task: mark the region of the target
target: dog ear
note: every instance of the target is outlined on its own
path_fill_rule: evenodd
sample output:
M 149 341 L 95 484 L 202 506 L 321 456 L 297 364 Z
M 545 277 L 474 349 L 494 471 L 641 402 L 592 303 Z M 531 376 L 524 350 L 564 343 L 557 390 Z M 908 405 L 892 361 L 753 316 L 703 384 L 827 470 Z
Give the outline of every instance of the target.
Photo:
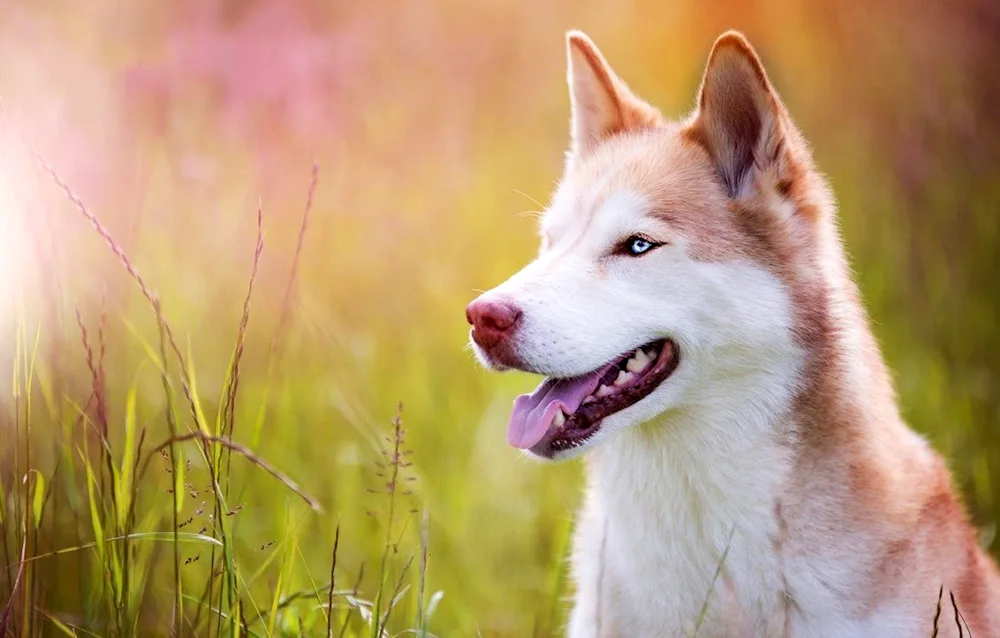
M 785 131 L 784 107 L 769 80 L 758 56 L 746 38 L 737 31 L 728 31 L 717 39 L 709 56 L 698 98 L 698 108 L 690 130 L 696 139 L 706 147 L 730 196 L 735 198 L 745 194 L 754 177 L 754 168 L 765 169 L 776 161 L 784 145 Z
M 623 131 L 652 126 L 660 120 L 660 115 L 656 109 L 634 95 L 612 70 L 594 43 L 582 32 L 573 30 L 567 34 L 568 76 L 572 115 L 571 133 L 573 154 L 577 156 L 585 155 L 604 139 Z

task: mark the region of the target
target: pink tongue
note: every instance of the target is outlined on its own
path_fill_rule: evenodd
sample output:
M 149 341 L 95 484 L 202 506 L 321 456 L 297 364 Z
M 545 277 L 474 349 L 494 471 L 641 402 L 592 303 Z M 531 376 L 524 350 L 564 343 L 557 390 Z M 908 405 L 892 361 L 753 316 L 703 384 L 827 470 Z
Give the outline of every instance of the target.
M 511 446 L 528 450 L 542 440 L 551 425 L 557 410 L 561 409 L 568 415 L 576 411 L 586 397 L 594 391 L 598 384 L 604 370 L 581 377 L 570 379 L 545 379 L 532 394 L 519 396 L 515 401 L 508 429 L 508 441 Z

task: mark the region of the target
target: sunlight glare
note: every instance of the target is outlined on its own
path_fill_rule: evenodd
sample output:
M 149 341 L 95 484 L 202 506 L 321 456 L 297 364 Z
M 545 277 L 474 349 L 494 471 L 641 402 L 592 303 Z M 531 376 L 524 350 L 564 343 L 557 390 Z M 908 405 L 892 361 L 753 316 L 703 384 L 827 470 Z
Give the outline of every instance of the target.
M 0 174 L 0 329 L 0 333 L 5 332 L 15 318 L 16 310 L 16 299 L 27 253 L 24 246 L 25 236 L 16 198 L 10 179 L 10 166 L 5 161 L 5 168 Z

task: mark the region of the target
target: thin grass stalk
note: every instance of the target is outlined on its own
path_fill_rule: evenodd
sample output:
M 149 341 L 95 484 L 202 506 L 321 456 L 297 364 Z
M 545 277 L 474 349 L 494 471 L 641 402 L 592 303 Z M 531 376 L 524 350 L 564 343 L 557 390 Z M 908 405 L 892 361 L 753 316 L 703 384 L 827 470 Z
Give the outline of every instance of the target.
M 25 591 L 30 609 L 27 635 L 33 635 L 32 631 L 35 621 L 38 596 L 39 582 L 34 573 L 34 565 L 30 565 L 26 571 L 26 580 Z M 32 515 L 29 520 L 33 520 L 30 544 L 32 555 L 38 553 L 39 547 L 39 532 L 41 520 L 35 517 L 33 504 Z M 41 474 L 36 468 L 34 485 L 31 489 L 31 498 L 32 504 L 38 499 L 37 492 L 39 488 L 38 482 Z M 28 488 L 26 484 L 26 493 L 28 493 Z
M 426 580 L 429 558 L 429 511 L 425 506 L 422 513 L 421 528 L 421 558 L 417 597 L 418 613 L 418 635 L 423 638 L 427 632 L 425 610 L 425 590 Z
M 38 517 L 35 526 L 36 537 L 34 545 L 35 545 L 36 555 L 40 546 L 37 535 L 41 529 L 45 520 L 46 507 L 51 499 L 53 499 L 57 493 L 54 488 L 59 477 L 62 466 L 62 458 L 56 460 L 56 464 L 52 474 L 46 485 L 46 489 L 42 499 Z M 51 579 L 43 585 L 45 588 L 42 594 L 36 595 L 35 600 L 43 600 L 47 599 L 47 594 L 51 587 Z M 58 573 L 58 558 L 53 567 L 53 573 Z M 36 580 L 36 593 L 38 590 L 40 580 Z M 40 611 L 35 604 L 35 612 Z
M 319 163 L 314 160 L 306 201 L 301 220 L 295 249 L 289 274 L 284 293 L 278 325 L 271 342 L 269 354 L 269 360 L 273 359 L 276 355 L 291 315 L 291 301 L 296 288 L 299 266 L 304 243 L 319 177 Z
M 98 326 L 98 341 L 99 353 L 97 367 L 100 385 L 102 389 L 106 388 L 105 377 L 106 340 L 105 335 L 106 317 L 107 319 L 106 295 L 102 292 Z M 102 401 L 102 419 L 105 429 L 107 428 L 107 412 L 106 403 Z
M 36 154 L 36 159 L 43 169 L 70 200 L 101 237 L 137 285 L 140 291 L 150 304 L 156 316 L 157 323 L 161 325 L 171 349 L 181 365 L 183 389 L 196 425 L 200 422 L 189 382 L 189 370 L 182 352 L 178 345 L 173 333 L 162 312 L 162 308 L 157 296 L 152 292 L 141 275 L 121 247 L 115 240 L 110 232 L 90 210 L 78 195 L 61 178 L 55 170 Z
M 359 567 L 358 575 L 357 576 L 352 589 L 352 596 L 357 597 L 365 572 L 365 563 L 363 560 Z M 353 606 L 348 606 L 344 622 L 338 635 L 338 638 L 345 638 L 347 630 L 349 626 L 351 616 L 353 612 Z
M 192 631 L 197 630 L 201 625 L 201 613 L 202 609 L 213 609 L 210 603 L 212 595 L 215 573 L 224 568 L 220 565 L 217 570 L 215 558 L 214 547 L 213 545 L 209 562 L 209 576 L 206 580 L 205 586 L 199 599 L 196 608 L 195 617 L 191 623 Z M 211 623 L 211 618 L 206 622 Z
M 283 296 L 278 324 L 272 336 L 267 359 L 267 369 L 264 396 L 261 400 L 255 427 L 250 440 L 252 447 L 256 447 L 264 421 L 264 410 L 266 409 L 268 396 L 272 381 L 280 363 L 281 346 L 291 317 L 292 301 L 298 279 L 298 272 L 306 234 L 312 209 L 319 176 L 319 163 L 314 161 L 305 205 L 299 228 L 296 246 Z
M 138 497 L 138 478 L 137 474 L 141 457 L 147 429 L 142 428 L 136 446 L 136 453 L 132 465 L 131 472 L 133 479 L 130 489 L 130 498 L 125 523 L 125 529 L 121 532 L 123 536 L 122 544 L 123 550 L 124 592 L 125 600 L 126 626 L 132 626 L 138 622 L 138 613 L 135 618 L 131 618 L 131 577 L 132 561 L 130 541 L 135 531 L 135 508 Z
M 282 550 L 282 558 L 278 573 L 277 581 L 272 586 L 272 592 L 271 603 L 267 614 L 266 627 L 268 635 L 273 635 L 278 616 L 278 610 L 281 599 L 281 594 L 285 586 L 287 570 L 291 562 L 289 558 L 295 548 L 295 541 L 291 536 L 293 526 L 286 524 L 285 529 L 285 534 L 280 546 Z M 285 519 L 289 518 L 289 506 L 286 498 L 285 505 Z
M 933 630 L 930 638 L 937 638 L 939 633 L 939 623 L 942 610 L 943 588 L 943 583 L 939 589 L 939 595 L 937 600 L 936 609 L 932 624 Z
M 34 582 L 34 565 L 29 565 L 24 569 L 20 591 L 20 596 L 22 603 L 22 617 L 25 636 L 31 636 L 35 613 L 33 604 Z M 31 555 L 36 551 L 32 539 L 37 538 L 33 533 L 34 526 L 30 524 L 31 516 L 27 508 L 24 513 L 24 535 L 23 544 L 27 549 L 27 555 Z M 30 488 L 31 479 L 25 481 L 25 498 L 28 503 L 31 499 Z
M 23 516 L 24 508 L 21 497 L 18 478 L 21 466 L 22 405 L 21 370 L 21 361 L 25 356 L 26 340 L 23 321 L 17 323 L 15 354 L 15 360 L 13 368 L 13 385 L 15 424 L 14 457 L 11 473 L 11 481 L 14 504 L 14 510 L 13 519 L 25 521 Z M 4 617 L 0 624 L 6 630 L 13 612 L 13 607 L 20 591 L 20 586 L 23 575 L 23 566 L 19 566 L 11 587 L 11 595 L 5 607 Z M 21 561 L 25 557 L 27 537 L 26 532 L 18 536 L 19 527 L 15 525 L 14 544 L 20 547 Z M 24 424 L 25 445 L 27 450 L 29 434 L 27 430 L 30 426 L 25 417 Z M 19 619 L 15 618 L 15 626 Z M 23 618 L 23 608 L 21 614 Z
M 971 630 L 968 625 L 967 621 L 957 605 L 953 602 L 957 616 L 958 616 L 962 624 L 964 624 L 965 629 L 971 638 L 972 634 Z M 961 637 L 961 631 L 960 634 Z
M 337 523 L 332 553 L 328 599 L 328 606 L 326 634 L 327 638 L 332 638 L 332 623 L 334 612 L 333 603 L 335 584 L 335 573 L 337 561 L 340 533 L 340 522 Z
M 264 245 L 262 221 L 263 217 L 262 208 L 262 203 L 259 199 L 257 213 L 257 237 L 251 273 L 243 305 L 243 309 L 237 333 L 237 337 L 225 400 L 224 418 L 223 425 L 224 431 L 220 433 L 231 440 L 234 431 L 236 403 L 238 393 L 240 373 L 240 366 L 246 342 L 246 334 L 250 315 L 251 301 L 254 285 L 258 272 Z M 228 497 L 229 489 L 229 479 L 231 459 L 231 450 L 227 449 L 225 461 L 225 492 Z
M 700 610 L 697 623 L 694 629 L 694 636 L 697 636 L 707 616 L 712 595 L 719 577 L 720 577 L 730 550 L 736 529 L 735 523 L 731 529 L 727 543 L 717 565 L 707 593 Z
M 180 495 L 177 488 L 177 476 L 180 471 L 180 459 L 173 444 L 168 446 L 168 456 L 171 467 L 172 527 L 174 537 L 173 548 L 174 598 L 173 604 L 171 634 L 176 637 L 180 635 L 179 627 L 183 626 L 183 601 L 181 575 L 180 545 L 178 541 L 178 518 L 180 507 Z M 164 325 L 158 322 L 159 345 L 162 363 L 161 380 L 166 400 L 166 417 L 171 438 L 177 436 L 177 424 L 174 418 L 174 407 L 173 394 L 168 375 L 168 363 L 166 355 L 166 337 Z M 145 471 L 145 464 L 141 474 L 137 472 L 136 477 L 136 484 L 140 481 Z M 147 459 L 151 458 L 158 451 L 153 451 Z
M 5 617 L 10 618 L 8 609 L 13 603 L 16 592 L 16 586 L 19 576 L 19 571 L 14 571 L 10 545 L 12 543 L 17 546 L 16 526 L 5 523 L 0 529 L 3 536 L 3 546 L 7 591 L 8 593 L 1 618 Z M 19 414 L 16 410 L 17 366 L 15 366 L 12 382 L 15 407 L 13 419 L 13 430 L 15 434 L 15 459 L 17 454 L 16 448 L 18 443 L 19 419 Z M 0 504 L 4 508 L 0 513 L 4 514 L 4 521 L 11 519 L 11 515 L 7 513 L 7 485 L 0 477 Z M 16 479 L 17 467 L 16 462 L 11 469 L 10 485 L 12 488 L 10 492 L 13 496 L 14 519 L 17 515 L 16 502 L 17 496 Z M 17 346 L 15 346 L 15 358 L 17 355 Z M 15 530 L 12 534 L 7 530 Z M 6 632 L 6 623 L 3 628 Z
M 404 582 L 409 569 L 415 557 L 411 555 L 401 570 L 399 576 L 393 589 L 389 604 L 380 621 L 377 622 L 377 636 L 388 635 L 388 625 L 391 614 L 404 590 L 408 589 L 409 585 L 404 588 Z
M 320 609 L 325 611 L 330 601 L 319 598 L 320 592 L 325 592 L 328 594 L 330 590 L 330 582 L 318 587 L 314 586 L 309 589 L 305 589 L 291 593 L 281 598 L 276 608 L 280 611 L 285 609 L 297 601 L 309 596 L 314 597 Z M 350 591 L 335 592 L 334 595 L 350 594 Z M 253 623 L 263 622 L 264 617 L 259 617 Z M 300 558 L 303 558 L 301 551 L 297 549 Z M 268 612 L 267 617 L 270 617 L 270 612 Z
M 219 576 L 223 576 L 218 588 L 218 601 L 214 600 L 211 596 L 211 590 L 209 601 L 218 611 L 214 619 L 216 624 L 215 635 L 221 638 L 223 621 L 231 616 L 232 609 L 229 615 L 224 614 L 223 602 L 228 581 L 227 573 L 228 565 L 225 546 L 220 557 L 220 568 L 218 572 Z M 214 509 L 214 514 L 215 522 L 213 526 L 213 535 L 217 535 L 222 536 L 224 541 L 224 532 L 220 532 L 221 521 L 218 520 L 220 509 L 216 500 L 216 505 Z M 209 634 L 211 636 L 212 620 L 210 617 L 209 622 Z M 211 576 L 213 580 L 217 572 L 213 572 Z
M 63 455 L 61 460 L 65 461 L 69 467 L 68 474 L 76 480 L 79 480 L 79 473 L 72 450 L 78 447 L 76 443 L 76 438 L 83 430 L 84 416 L 89 406 L 89 401 L 83 412 L 68 422 L 68 427 L 64 425 L 64 432 Z M 85 560 L 83 553 L 75 553 L 76 567 L 78 575 L 79 592 L 87 591 Z M 73 529 L 78 538 L 82 533 L 81 513 L 78 507 L 72 507 Z M 63 415 L 64 411 L 60 410 L 59 415 Z
M 216 437 L 231 437 L 235 426 L 235 412 L 239 381 L 240 366 L 245 346 L 245 338 L 249 319 L 250 305 L 254 285 L 258 272 L 263 249 L 262 202 L 258 199 L 257 220 L 257 237 L 251 274 L 243 307 L 243 311 L 237 333 L 237 341 L 224 393 L 224 401 L 221 416 L 217 425 Z M 229 489 L 232 448 L 219 445 L 218 440 L 212 443 L 212 461 L 209 465 L 212 469 L 213 484 L 219 485 L 221 478 L 225 486 L 220 493 L 228 497 Z M 235 576 L 229 568 L 230 561 L 226 560 L 230 611 L 237 601 L 235 591 L 236 587 Z M 222 517 L 226 514 L 217 497 L 215 512 L 215 524 L 222 527 Z M 228 539 L 224 536 L 224 551 L 228 551 Z M 222 610 L 221 589 L 218 608 Z M 221 634 L 221 615 L 219 621 L 219 630 Z M 221 471 L 224 463 L 225 470 Z
M 2 546 L 4 559 L 7 590 L 7 601 L 13 600 L 14 588 L 14 584 L 16 577 L 12 569 L 12 562 L 10 557 L 9 536 L 6 525 L 0 525 L 0 535 L 2 535 L 3 548 Z M 6 498 L 5 500 L 6 488 L 1 474 L 0 476 L 0 507 L 4 508 L 0 510 L 0 514 L 6 511 Z
M 955 612 L 954 617 L 956 625 L 958 629 L 958 638 L 964 638 L 964 632 L 959 610 L 953 591 L 950 591 L 949 594 L 951 603 Z
M 113 545 L 105 547 L 107 535 L 104 524 L 107 515 L 102 511 L 106 506 L 105 497 L 100 493 L 96 475 L 90 461 L 89 438 L 83 437 L 82 442 L 83 446 L 78 452 L 85 471 L 85 480 L 87 488 L 87 501 L 92 529 L 95 539 L 95 546 L 97 550 L 97 560 L 101 575 L 101 587 L 99 599 L 107 606 L 105 617 L 108 623 L 117 623 L 119 616 L 119 596 L 115 581 L 116 567 L 116 556 Z M 111 631 L 111 627 L 107 626 L 104 631 Z M 84 416 L 85 423 L 91 422 Z
M 393 434 L 389 442 L 393 446 L 388 456 L 388 475 L 385 486 L 388 497 L 388 514 L 386 524 L 386 533 L 380 565 L 380 580 L 374 603 L 373 616 L 375 620 L 373 633 L 373 637 L 379 637 L 379 619 L 381 615 L 381 606 L 387 574 L 390 552 L 394 549 L 393 536 L 392 532 L 395 519 L 396 496 L 400 470 L 405 466 L 402 447 L 405 435 L 401 416 L 402 405 L 398 404 L 396 415 L 392 418 Z
M 85 351 L 87 368 L 91 376 L 91 384 L 95 399 L 96 421 L 105 440 L 107 440 L 109 433 L 103 382 L 103 372 L 100 368 L 103 364 L 104 346 L 101 342 L 99 358 L 95 359 L 93 349 L 89 341 L 88 333 L 79 308 L 75 308 L 75 315 L 81 336 L 81 340 Z M 99 339 L 103 342 L 103 326 L 100 331 L 101 335 Z
M 381 631 L 388 635 L 389 627 L 389 618 L 396 607 L 404 591 L 409 589 L 410 585 L 403 586 L 403 583 L 406 579 L 406 575 L 409 571 L 413 563 L 414 556 L 410 556 L 399 572 L 399 578 L 396 579 L 396 584 L 392 589 L 392 598 L 389 599 L 389 605 L 382 616 L 382 627 Z
M 23 508 L 21 513 L 23 521 L 22 558 L 29 547 L 30 509 L 31 498 L 29 492 L 31 483 L 28 477 L 32 470 L 33 463 L 31 430 L 32 416 L 32 405 L 31 396 L 33 381 L 33 365 L 38 343 L 36 339 L 30 355 L 26 351 L 22 351 L 22 357 L 24 385 L 23 389 L 24 403 L 24 434 L 25 438 L 24 475 L 24 497 Z M 33 590 L 32 580 L 33 572 L 33 565 L 22 571 L 25 582 L 21 587 L 20 593 L 23 605 L 22 616 L 26 635 L 31 635 L 32 623 L 34 616 L 33 603 L 31 594 Z M 24 322 L 20 328 L 24 331 Z
M 80 311 L 76 307 L 75 314 L 80 333 L 82 345 L 84 350 L 87 367 L 91 377 L 92 392 L 91 396 L 95 402 L 97 432 L 102 444 L 99 449 L 100 457 L 99 489 L 102 495 L 106 493 L 106 474 L 109 482 L 114 480 L 114 471 L 105 408 L 103 387 L 101 381 L 101 376 L 96 363 L 92 347 L 89 341 L 88 333 Z M 113 511 L 117 510 L 117 496 L 115 490 L 110 490 Z M 102 521 L 102 526 L 106 526 L 107 521 Z
M 236 604 L 236 591 L 237 587 L 232 543 L 226 531 L 224 517 L 226 506 L 225 497 L 216 478 L 216 474 L 212 472 L 212 487 L 215 494 L 215 515 L 216 525 L 223 544 L 222 549 L 222 557 L 225 578 L 219 592 L 217 635 L 222 637 L 222 628 L 223 620 L 229 620 L 230 630 L 234 629 L 239 620 L 239 613 Z M 223 596 L 225 596 L 228 604 L 229 615 L 223 614 Z M 205 443 L 220 443 L 222 439 L 215 441 L 205 441 Z
M 20 555 L 20 562 L 15 580 L 12 589 L 11 595 L 4 609 L 3 615 L 0 619 L 0 635 L 6 636 L 8 631 L 15 601 L 18 595 L 21 581 L 26 565 L 25 561 L 27 546 L 27 534 L 25 530 L 22 540 Z

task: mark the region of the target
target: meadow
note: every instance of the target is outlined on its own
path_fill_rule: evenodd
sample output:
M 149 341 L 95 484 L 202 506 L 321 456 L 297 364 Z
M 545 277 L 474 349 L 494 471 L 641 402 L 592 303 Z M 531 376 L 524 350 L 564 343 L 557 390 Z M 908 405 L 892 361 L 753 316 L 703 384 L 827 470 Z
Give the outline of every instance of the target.
M 512 398 L 537 383 L 530 375 L 486 373 L 468 351 L 464 305 L 520 268 L 536 251 L 535 221 L 560 175 L 569 133 L 563 33 L 570 28 L 586 29 L 634 90 L 672 116 L 690 110 L 710 43 L 725 28 L 741 28 L 754 43 L 836 192 L 848 252 L 909 422 L 947 456 L 985 545 L 1000 555 L 995 526 L 1000 508 L 1000 288 L 995 277 L 1000 229 L 1000 15 L 988 2 L 716 2 L 632 2 L 402 0 L 378 3 L 182 0 L 173 3 L 47 0 L 0 5 L 0 599 L 0 636 L 560 636 L 570 595 L 565 556 L 582 487 L 581 464 L 542 465 L 506 446 L 505 428 Z

